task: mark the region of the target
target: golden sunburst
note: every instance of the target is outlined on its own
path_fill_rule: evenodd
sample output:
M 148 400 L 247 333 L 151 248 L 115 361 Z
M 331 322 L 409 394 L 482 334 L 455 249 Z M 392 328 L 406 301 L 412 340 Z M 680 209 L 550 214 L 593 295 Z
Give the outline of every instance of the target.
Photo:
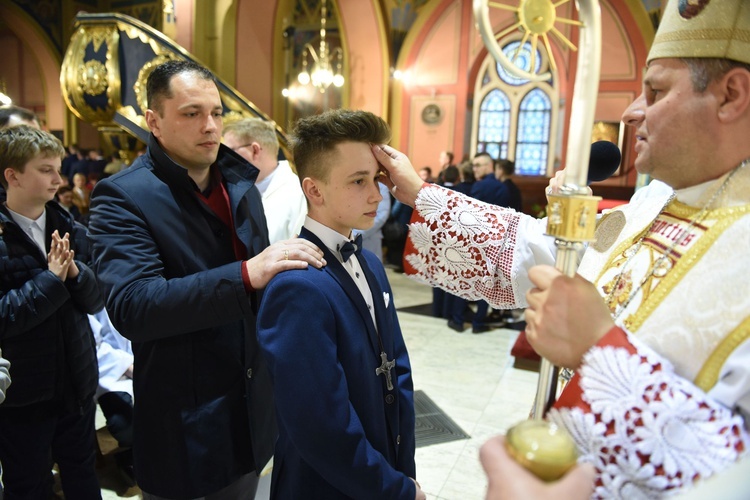
M 557 8 L 572 0 L 560 0 L 556 2 L 549 0 L 520 0 L 517 6 L 508 5 L 494 1 L 487 2 L 488 7 L 508 11 L 514 12 L 516 16 L 516 22 L 503 28 L 495 34 L 496 41 L 519 28 L 524 33 L 521 42 L 511 60 L 514 64 L 526 42 L 530 40 L 532 46 L 530 68 L 534 68 L 536 63 L 535 59 L 539 40 L 541 39 L 549 56 L 549 60 L 552 70 L 557 71 L 550 44 L 550 34 L 571 50 L 576 51 L 577 47 L 558 29 L 554 25 L 558 22 L 565 24 L 577 26 L 584 26 L 581 22 L 576 20 L 557 16 Z

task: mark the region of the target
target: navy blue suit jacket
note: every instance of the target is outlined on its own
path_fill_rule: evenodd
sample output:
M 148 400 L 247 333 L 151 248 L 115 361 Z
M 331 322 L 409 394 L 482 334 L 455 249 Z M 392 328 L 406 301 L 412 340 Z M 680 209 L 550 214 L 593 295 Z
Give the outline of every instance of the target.
M 339 261 L 314 234 L 303 228 L 300 237 L 310 240 L 323 250 L 327 265 L 321 269 L 309 268 L 279 273 L 267 286 L 259 313 L 258 326 L 259 343 L 267 360 L 273 382 L 280 436 L 275 451 L 271 497 L 275 499 L 414 499 L 416 489 L 410 477 L 415 477 L 415 421 L 410 363 L 396 314 L 391 290 L 381 263 L 367 249 L 361 253 L 372 271 L 366 274 L 373 293 L 379 332 L 389 360 L 395 359 L 396 365 L 392 372 L 394 389 L 388 392 L 384 375 L 376 376 L 381 351 L 369 311 L 356 285 Z
M 511 202 L 510 194 L 507 187 L 495 177 L 494 173 L 490 173 L 473 184 L 470 192 L 470 196 L 480 201 L 496 205 L 502 207 L 509 207 Z
M 168 498 L 194 498 L 213 493 L 253 470 L 262 468 L 272 455 L 276 432 L 270 379 L 257 344 L 255 307 L 260 293 L 247 293 L 243 284 L 240 261 L 235 254 L 231 233 L 235 232 L 250 258 L 268 246 L 268 234 L 260 195 L 253 183 L 258 170 L 222 144 L 215 166 L 221 171 L 232 210 L 234 227 L 229 229 L 197 195 L 185 169 L 173 162 L 151 136 L 148 154 L 139 157 L 132 166 L 98 183 L 93 193 L 89 235 L 93 242 L 95 269 L 113 325 L 134 344 L 134 451 L 136 478 L 143 491 Z

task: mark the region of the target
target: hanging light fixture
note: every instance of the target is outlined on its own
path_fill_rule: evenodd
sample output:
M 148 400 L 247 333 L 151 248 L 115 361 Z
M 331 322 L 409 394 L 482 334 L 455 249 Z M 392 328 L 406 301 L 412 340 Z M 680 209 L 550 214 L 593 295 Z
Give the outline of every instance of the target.
M 333 51 L 330 51 L 326 38 L 326 25 L 327 13 L 326 0 L 322 0 L 321 11 L 321 17 L 320 40 L 318 52 L 308 42 L 303 49 L 302 58 L 302 70 L 298 76 L 299 83 L 303 85 L 307 85 L 311 83 L 323 94 L 332 83 L 336 87 L 341 87 L 345 81 L 342 71 L 343 55 L 343 51 L 340 47 L 336 47 Z M 308 58 L 312 58 L 313 62 L 311 72 L 308 67 Z
M 4 80 L 0 80 L 0 105 L 4 106 L 12 104 L 12 100 L 6 93 L 6 89 L 5 82 Z

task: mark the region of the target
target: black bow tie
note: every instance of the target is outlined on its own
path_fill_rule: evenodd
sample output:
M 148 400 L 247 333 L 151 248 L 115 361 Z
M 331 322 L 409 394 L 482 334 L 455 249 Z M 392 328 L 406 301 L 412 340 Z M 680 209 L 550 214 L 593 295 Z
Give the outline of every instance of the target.
M 361 254 L 362 246 L 362 235 L 360 234 L 352 241 L 348 241 L 343 245 L 339 249 L 339 250 L 344 262 L 348 261 L 352 254 Z

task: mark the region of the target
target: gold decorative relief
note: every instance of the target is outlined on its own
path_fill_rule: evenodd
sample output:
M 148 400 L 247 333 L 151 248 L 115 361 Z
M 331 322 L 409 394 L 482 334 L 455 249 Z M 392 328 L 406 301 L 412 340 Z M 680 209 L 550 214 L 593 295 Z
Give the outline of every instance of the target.
M 87 95 L 96 96 L 104 92 L 108 88 L 107 79 L 107 71 L 105 65 L 96 60 L 88 60 L 79 69 L 78 78 L 82 89 Z
M 95 125 L 112 123 L 115 111 L 120 104 L 120 75 L 117 54 L 119 39 L 118 30 L 112 25 L 90 25 L 78 27 L 71 38 L 61 69 L 60 81 L 64 100 L 73 113 L 80 118 Z M 93 53 L 86 51 L 90 46 L 94 48 Z
M 151 59 L 148 63 L 144 64 L 139 72 L 138 77 L 133 88 L 137 101 L 142 113 L 144 113 L 148 109 L 147 94 L 146 85 L 147 87 L 147 80 L 152 71 L 158 66 L 169 60 L 175 58 L 170 54 L 163 54 Z

